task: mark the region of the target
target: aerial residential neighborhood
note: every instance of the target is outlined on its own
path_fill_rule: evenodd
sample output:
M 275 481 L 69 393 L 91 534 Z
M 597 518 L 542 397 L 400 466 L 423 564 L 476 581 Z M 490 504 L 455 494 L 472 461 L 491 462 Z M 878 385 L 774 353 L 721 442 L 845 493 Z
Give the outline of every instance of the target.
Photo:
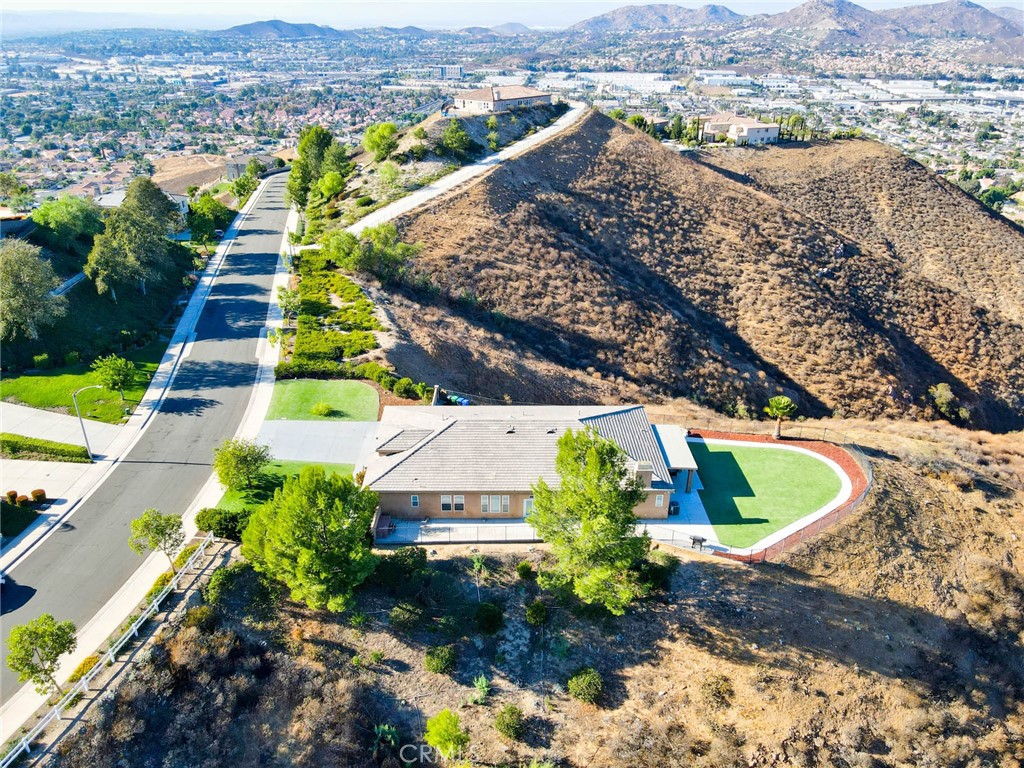
M 738 0 L 734 5 L 496 2 L 226 4 L 172 9 L 152 2 L 13 0 L 3 6 L 0 175 L 0 768 L 11 766 L 500 766 L 504 768 L 837 766 L 1002 768 L 1024 764 L 1024 102 L 1024 11 L 1000 0 Z

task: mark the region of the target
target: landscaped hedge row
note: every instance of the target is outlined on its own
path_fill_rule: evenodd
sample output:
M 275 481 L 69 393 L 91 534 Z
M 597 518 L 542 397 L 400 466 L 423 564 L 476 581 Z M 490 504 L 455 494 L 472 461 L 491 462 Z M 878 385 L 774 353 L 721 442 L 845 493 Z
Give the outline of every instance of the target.
M 15 459 L 31 456 L 68 462 L 85 463 L 90 463 L 89 455 L 85 447 L 42 439 L 27 437 L 10 433 L 0 433 L 0 452 L 9 457 Z
M 434 388 L 423 382 L 418 383 L 407 377 L 399 378 L 387 368 L 375 362 L 369 362 L 356 365 L 346 362 L 340 362 L 333 360 L 293 360 L 289 362 L 280 362 L 275 369 L 275 377 L 280 380 L 301 378 L 324 379 L 365 379 L 374 381 L 398 396 L 408 399 L 419 399 L 425 402 L 430 402 Z

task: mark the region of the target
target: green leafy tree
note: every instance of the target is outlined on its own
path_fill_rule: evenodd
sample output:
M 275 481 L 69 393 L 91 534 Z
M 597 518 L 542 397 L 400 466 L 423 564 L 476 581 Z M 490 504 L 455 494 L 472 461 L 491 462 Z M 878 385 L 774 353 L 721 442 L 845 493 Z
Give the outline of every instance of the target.
M 398 147 L 397 127 L 392 121 L 371 125 L 366 129 L 362 143 L 365 149 L 375 155 L 375 159 L 380 162 L 390 157 Z
M 300 208 L 305 208 L 308 203 L 309 189 L 314 179 L 308 162 L 299 156 L 292 164 L 286 187 L 287 196 L 289 201 Z
M 59 286 L 60 282 L 49 261 L 41 258 L 41 249 L 24 241 L 13 238 L 4 238 L 0 243 L 0 339 L 8 341 L 21 337 L 32 340 L 38 338 L 40 328 L 53 323 L 67 312 L 67 298 L 50 295 L 50 291 Z
M 790 418 L 797 412 L 797 406 L 789 397 L 780 395 L 770 398 L 768 404 L 763 411 L 771 418 L 776 420 L 774 435 L 774 439 L 780 439 L 783 420 Z
M 300 133 L 297 150 L 300 157 L 308 164 L 312 181 L 319 179 L 323 172 L 321 167 L 327 151 L 335 141 L 333 134 L 324 127 L 317 125 L 304 127 Z
M 470 738 L 468 730 L 462 728 L 461 721 L 458 715 L 449 709 L 444 709 L 427 721 L 424 739 L 427 744 L 439 752 L 445 760 L 455 761 L 469 744 Z
M 496 116 L 492 115 L 486 120 L 485 124 L 488 131 L 497 131 L 499 126 L 498 120 Z
M 246 174 L 251 176 L 257 178 L 267 171 L 267 166 L 257 158 L 254 157 L 249 160 L 246 166 Z
M 227 440 L 214 450 L 213 467 L 221 483 L 230 490 L 240 490 L 244 488 L 252 488 L 254 483 L 271 459 L 269 447 L 246 439 L 236 438 Z
M 175 571 L 174 556 L 184 543 L 185 538 L 181 518 L 172 514 L 162 514 L 158 510 L 149 508 L 140 517 L 132 520 L 130 525 L 131 533 L 128 546 L 137 554 L 144 555 L 152 551 L 159 551 L 168 557 L 172 571 Z
M 213 240 L 217 229 L 224 229 L 234 217 L 233 211 L 208 193 L 205 193 L 190 203 L 189 211 L 186 215 L 186 222 L 190 229 L 192 241 L 206 244 Z
M 326 173 L 318 182 L 318 188 L 321 194 L 324 198 L 329 200 L 344 190 L 345 184 L 345 179 L 341 174 L 336 171 L 331 171 Z
M 75 245 L 81 241 L 89 241 L 103 229 L 101 211 L 94 201 L 83 198 L 65 195 L 56 200 L 49 200 L 43 203 L 30 215 L 46 241 L 52 245 L 70 250 Z
M 139 375 L 134 362 L 112 354 L 108 356 L 97 358 L 90 367 L 95 371 L 100 382 L 107 389 L 119 392 L 122 402 L 125 398 L 124 389 L 131 386 Z
M 634 509 L 646 496 L 642 480 L 627 468 L 625 454 L 615 443 L 603 438 L 593 430 L 569 431 L 559 439 L 556 467 L 560 480 L 559 489 L 553 489 L 541 478 L 534 487 L 534 505 L 528 520 L 551 548 L 556 560 L 553 568 L 541 574 L 541 583 L 551 586 L 569 586 L 585 603 L 600 603 L 615 615 L 622 615 L 630 603 L 646 591 L 635 568 L 644 561 L 650 545 L 647 534 L 637 535 Z
M 323 159 L 321 165 L 321 175 L 324 176 L 329 173 L 333 172 L 338 173 L 344 180 L 352 175 L 355 165 L 349 156 L 348 150 L 344 145 L 334 142 L 328 146 L 324 153 Z
M 614 108 L 608 112 L 608 116 L 616 120 L 621 121 L 626 119 L 627 115 L 625 111 L 620 108 Z
M 247 173 L 240 176 L 233 181 L 231 187 L 232 193 L 239 202 L 239 205 L 244 205 L 251 195 L 255 192 L 259 185 L 259 180 Z
M 676 114 L 671 121 L 669 131 L 669 135 L 672 140 L 678 141 L 683 138 L 684 132 L 683 121 L 681 115 Z
M 389 188 L 395 185 L 399 177 L 399 169 L 396 163 L 392 161 L 386 161 L 379 166 L 378 171 L 378 175 L 382 182 Z
M 626 120 L 627 124 L 641 131 L 648 131 L 648 122 L 644 116 L 637 114 L 633 114 Z
M 377 501 L 377 494 L 358 488 L 350 478 L 327 474 L 321 466 L 307 466 L 296 476 L 289 478 L 267 503 L 253 513 L 242 537 L 242 553 L 261 572 L 284 583 L 290 590 L 292 599 L 303 601 L 311 608 L 341 612 L 350 606 L 354 589 L 374 571 L 377 559 L 371 551 L 369 531 Z
M 104 232 L 95 237 L 84 271 L 95 283 L 101 294 L 110 291 L 116 302 L 116 285 L 138 280 L 141 292 L 145 294 L 148 281 L 164 278 L 173 268 L 171 245 L 166 237 L 167 219 L 148 214 L 142 206 L 137 204 L 129 205 L 126 198 L 125 204 L 106 215 Z
M 55 691 L 63 696 L 63 690 L 55 678 L 60 658 L 66 654 L 74 651 L 77 646 L 76 629 L 74 623 L 68 620 L 59 622 L 48 612 L 25 624 L 13 627 L 8 637 L 7 650 L 7 666 L 16 672 L 20 683 L 32 682 L 41 696 Z
M 164 231 L 175 230 L 180 227 L 181 221 L 180 212 L 174 203 L 149 177 L 137 177 L 127 187 L 124 200 L 120 209 L 130 211 L 136 220 L 149 216 L 159 222 Z
M 31 190 L 17 178 L 16 174 L 10 171 L 0 172 L 0 199 L 7 200 L 17 195 Z
M 282 313 L 286 317 L 294 313 L 297 317 L 301 307 L 301 297 L 300 292 L 296 289 L 290 289 L 284 286 L 279 286 L 277 290 L 278 303 Z
M 449 153 L 457 157 L 462 158 L 466 156 L 472 144 L 472 139 L 462 126 L 459 120 L 452 118 L 445 130 L 441 140 L 442 147 Z

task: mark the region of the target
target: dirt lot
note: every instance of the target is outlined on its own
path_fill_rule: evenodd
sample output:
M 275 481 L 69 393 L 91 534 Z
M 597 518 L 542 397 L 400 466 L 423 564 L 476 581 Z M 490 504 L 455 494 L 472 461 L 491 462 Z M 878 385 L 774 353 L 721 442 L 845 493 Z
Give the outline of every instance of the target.
M 201 190 L 212 186 L 222 179 L 227 169 L 223 156 L 205 154 L 161 158 L 155 162 L 154 182 L 167 192 L 184 195 L 190 186 L 198 186 Z

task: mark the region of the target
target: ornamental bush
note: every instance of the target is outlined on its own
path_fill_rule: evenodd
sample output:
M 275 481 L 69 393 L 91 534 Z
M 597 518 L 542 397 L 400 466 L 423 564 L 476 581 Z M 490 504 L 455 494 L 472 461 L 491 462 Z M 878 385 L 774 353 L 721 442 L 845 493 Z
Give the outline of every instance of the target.
M 425 667 L 428 671 L 438 674 L 450 675 L 455 670 L 456 658 L 456 652 L 454 646 L 448 645 L 431 647 L 426 652 L 424 661 Z
M 248 509 L 242 509 L 202 508 L 197 515 L 196 523 L 199 530 L 212 532 L 215 537 L 237 541 L 241 541 L 241 537 L 252 511 Z
M 518 577 L 523 580 L 531 580 L 535 578 L 535 572 L 531 563 L 527 561 L 522 561 L 517 565 L 516 569 Z
M 589 666 L 581 669 L 568 680 L 567 687 L 569 694 L 573 697 L 581 701 L 592 704 L 598 700 L 603 690 L 603 683 L 600 673 Z

